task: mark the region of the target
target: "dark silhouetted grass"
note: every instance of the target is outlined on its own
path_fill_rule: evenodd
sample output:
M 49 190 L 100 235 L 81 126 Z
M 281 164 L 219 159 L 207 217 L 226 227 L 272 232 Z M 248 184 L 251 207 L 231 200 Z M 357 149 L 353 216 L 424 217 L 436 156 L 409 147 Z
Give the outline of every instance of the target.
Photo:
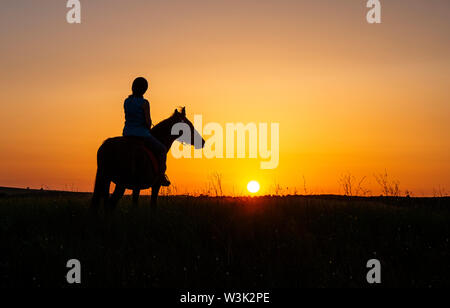
M 139 208 L 133 209 L 128 196 L 113 215 L 107 217 L 102 213 L 97 217 L 92 215 L 88 208 L 90 195 L 50 195 L 0 198 L 0 237 L 2 250 L 0 260 L 0 286 L 68 286 L 65 279 L 67 260 L 74 258 L 82 261 L 82 287 L 114 286 L 119 287 L 173 287 L 190 288 L 211 287 L 232 288 L 315 287 L 368 287 L 366 280 L 366 262 L 374 257 L 382 263 L 382 287 L 425 287 L 450 286 L 450 216 L 448 199 L 385 199 L 379 198 L 303 197 L 221 198 L 168 197 L 162 198 L 157 212 L 150 212 L 147 199 L 143 197 Z

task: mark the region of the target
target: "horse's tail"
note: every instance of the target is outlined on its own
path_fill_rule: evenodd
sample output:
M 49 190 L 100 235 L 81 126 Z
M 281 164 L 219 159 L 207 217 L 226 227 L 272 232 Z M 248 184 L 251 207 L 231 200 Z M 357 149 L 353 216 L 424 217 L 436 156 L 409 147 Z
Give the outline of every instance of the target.
M 104 177 L 101 173 L 99 169 L 97 169 L 97 171 L 95 181 L 91 207 L 98 207 L 102 198 L 104 198 L 104 191 L 103 187 L 104 187 L 106 182 Z
M 104 173 L 104 169 L 102 165 L 104 164 L 102 155 L 101 154 L 102 147 L 100 147 L 100 148 L 97 155 L 97 169 L 92 200 L 91 206 L 95 208 L 96 208 L 100 205 L 101 199 L 104 199 L 106 203 L 109 196 L 109 186 L 110 182 L 107 179 Z

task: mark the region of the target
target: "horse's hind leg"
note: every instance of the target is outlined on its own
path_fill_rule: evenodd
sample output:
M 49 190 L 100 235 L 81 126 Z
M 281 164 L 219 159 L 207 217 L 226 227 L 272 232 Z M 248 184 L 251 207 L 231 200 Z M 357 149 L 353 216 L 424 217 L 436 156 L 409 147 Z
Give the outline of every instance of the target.
M 115 189 L 109 201 L 109 207 L 110 209 L 114 209 L 117 205 L 117 204 L 124 194 L 125 190 L 125 188 L 124 187 L 120 185 L 116 185 Z
M 133 205 L 136 206 L 138 205 L 139 197 L 140 193 L 140 189 L 133 189 L 132 198 Z
M 109 194 L 111 182 L 110 180 L 106 180 L 104 184 L 101 189 L 102 189 L 102 194 L 103 198 L 104 206 L 107 207 L 109 201 L 109 197 L 110 193 Z

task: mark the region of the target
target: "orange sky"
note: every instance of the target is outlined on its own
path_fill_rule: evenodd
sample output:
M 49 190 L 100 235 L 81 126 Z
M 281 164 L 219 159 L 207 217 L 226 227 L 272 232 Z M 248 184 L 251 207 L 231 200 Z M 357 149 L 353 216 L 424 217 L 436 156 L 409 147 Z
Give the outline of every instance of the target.
M 439 187 L 450 188 L 450 42 L 450 2 L 445 0 L 413 1 L 382 1 L 382 25 L 368 25 L 365 19 L 365 1 L 312 0 L 308 1 L 105 1 L 82 1 L 82 24 L 67 25 L 65 1 L 35 1 L 15 0 L 0 4 L 0 115 L 0 186 L 39 187 L 92 191 L 96 165 L 96 150 L 105 138 L 121 134 L 123 126 L 123 99 L 129 95 L 132 78 L 142 75 L 149 79 L 151 90 L 146 96 L 151 104 L 152 119 L 156 122 L 166 117 L 178 106 L 186 106 L 189 119 L 201 113 L 204 122 L 280 122 L 280 164 L 276 170 L 259 170 L 260 159 L 175 159 L 169 154 L 168 173 L 178 192 L 206 192 L 209 174 L 216 172 L 222 174 L 226 193 L 243 194 L 247 182 L 254 179 L 261 182 L 262 193 L 272 193 L 274 183 L 303 193 L 303 176 L 309 193 L 340 193 L 339 177 L 348 172 L 358 177 L 367 176 L 365 186 L 374 194 L 380 194 L 373 175 L 387 170 L 403 191 L 407 189 L 417 196 L 430 195 Z

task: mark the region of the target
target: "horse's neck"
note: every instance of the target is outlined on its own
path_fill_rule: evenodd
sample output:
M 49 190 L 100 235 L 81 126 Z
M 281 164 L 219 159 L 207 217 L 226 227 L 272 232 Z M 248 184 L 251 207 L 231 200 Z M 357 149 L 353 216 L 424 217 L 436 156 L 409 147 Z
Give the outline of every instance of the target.
M 156 138 L 163 144 L 164 144 L 167 149 L 167 151 L 169 151 L 173 143 L 179 136 L 173 135 L 171 133 L 172 128 L 173 124 L 171 123 L 170 118 L 166 120 L 165 120 L 159 124 L 156 125 L 151 131 L 155 138 Z

